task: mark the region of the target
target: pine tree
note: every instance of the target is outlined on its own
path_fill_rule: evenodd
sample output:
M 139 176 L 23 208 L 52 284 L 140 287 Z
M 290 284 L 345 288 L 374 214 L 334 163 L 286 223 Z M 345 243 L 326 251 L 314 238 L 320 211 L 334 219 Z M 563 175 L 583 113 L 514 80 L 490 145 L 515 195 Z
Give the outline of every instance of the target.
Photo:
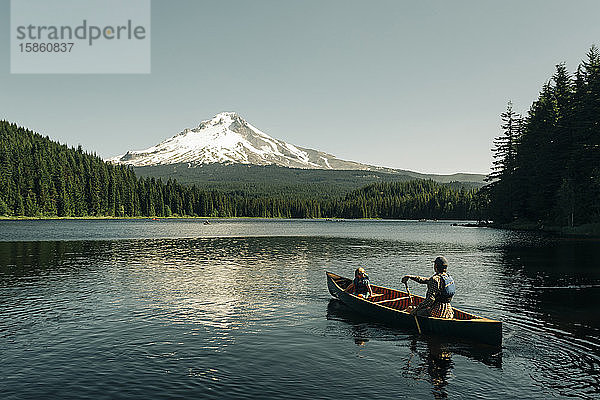
M 516 209 L 515 204 L 515 192 L 518 188 L 517 181 L 517 147 L 522 134 L 523 124 L 522 117 L 513 110 L 512 103 L 509 101 L 505 112 L 501 114 L 502 126 L 501 124 L 502 134 L 494 139 L 494 148 L 492 149 L 494 160 L 491 172 L 486 179 L 490 184 L 491 202 L 499 206 L 494 209 L 502 211 L 495 214 L 494 218 L 503 221 L 510 221 Z M 499 207 L 502 203 L 508 206 Z

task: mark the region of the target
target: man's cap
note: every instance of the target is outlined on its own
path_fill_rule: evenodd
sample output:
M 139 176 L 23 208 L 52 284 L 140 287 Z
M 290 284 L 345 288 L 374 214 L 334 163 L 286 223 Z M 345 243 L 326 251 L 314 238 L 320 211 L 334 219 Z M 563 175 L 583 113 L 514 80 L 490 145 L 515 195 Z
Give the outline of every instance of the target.
M 448 262 L 446 258 L 442 256 L 438 256 L 434 261 L 434 264 L 437 266 L 441 266 L 448 267 Z

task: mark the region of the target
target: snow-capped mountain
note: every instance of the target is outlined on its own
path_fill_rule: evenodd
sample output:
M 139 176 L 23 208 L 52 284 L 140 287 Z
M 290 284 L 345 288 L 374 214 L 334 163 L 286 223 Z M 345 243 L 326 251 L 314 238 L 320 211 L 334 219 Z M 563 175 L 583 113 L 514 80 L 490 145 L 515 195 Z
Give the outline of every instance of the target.
M 208 120 L 202 121 L 198 127 L 184 130 L 178 134 L 156 145 L 145 150 L 133 151 L 108 159 L 109 162 L 138 166 L 162 165 L 180 163 L 189 163 L 193 165 L 219 163 L 227 164 L 236 163 L 262 165 L 268 165 L 273 164 L 292 168 L 321 169 L 386 170 L 386 168 L 376 167 L 349 161 L 341 160 L 330 154 L 293 145 L 274 138 L 254 127 L 234 112 L 223 112 Z

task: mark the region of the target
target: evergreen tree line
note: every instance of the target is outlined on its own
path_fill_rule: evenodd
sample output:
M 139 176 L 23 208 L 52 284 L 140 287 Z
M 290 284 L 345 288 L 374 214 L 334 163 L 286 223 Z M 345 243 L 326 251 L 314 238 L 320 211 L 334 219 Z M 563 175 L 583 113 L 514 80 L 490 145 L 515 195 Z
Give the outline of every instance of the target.
M 438 183 L 431 180 L 413 180 L 406 182 L 386 182 L 370 184 L 347 195 L 343 200 L 330 202 L 331 206 L 326 211 L 336 216 L 347 218 L 419 219 L 482 219 L 480 200 L 475 189 L 468 190 Z
M 0 125 L 0 215 L 23 216 L 115 216 L 138 215 L 141 211 L 136 191 L 137 179 L 134 173 L 129 168 L 107 164 L 97 156 L 83 152 L 80 145 L 76 150 L 52 141 L 48 138 L 1 120 Z
M 511 102 L 502 116 L 502 134 L 494 142 L 494 159 L 492 172 L 488 178 L 490 182 L 482 191 L 489 200 L 488 215 L 500 224 L 517 220 L 530 221 L 561 226 L 571 226 L 600 221 L 600 52 L 596 46 L 592 46 L 585 60 L 580 63 L 574 75 L 570 74 L 563 63 L 558 65 L 552 78 L 543 86 L 538 98 L 531 106 L 526 116 L 521 116 L 512 109 Z
M 85 217 L 188 216 L 211 217 L 352 218 L 451 218 L 462 219 L 479 217 L 480 211 L 475 190 L 465 190 L 456 185 L 442 185 L 429 180 L 372 184 L 336 198 L 327 197 L 290 195 L 276 191 L 272 195 L 256 194 L 241 190 L 227 191 L 210 190 L 194 185 L 182 185 L 170 178 L 166 183 L 153 177 L 138 178 L 131 167 L 107 163 L 94 154 L 85 153 L 80 146 L 76 149 L 59 144 L 31 131 L 5 121 L 0 121 L 0 215 L 39 217 Z

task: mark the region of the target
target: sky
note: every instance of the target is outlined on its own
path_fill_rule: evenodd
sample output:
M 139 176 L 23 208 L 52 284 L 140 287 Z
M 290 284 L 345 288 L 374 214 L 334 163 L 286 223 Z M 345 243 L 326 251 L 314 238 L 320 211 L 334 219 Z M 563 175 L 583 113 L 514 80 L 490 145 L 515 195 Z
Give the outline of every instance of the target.
M 10 74 L 10 0 L 0 0 L 0 117 L 64 143 L 82 148 L 106 158 L 131 150 L 147 148 L 223 111 L 235 111 L 257 128 L 274 137 L 299 146 L 325 151 L 342 159 L 421 172 L 445 174 L 459 172 L 489 173 L 493 138 L 500 134 L 500 116 L 510 99 L 516 111 L 525 113 L 559 62 L 564 62 L 572 73 L 593 44 L 600 45 L 600 1 L 562 1 L 540 0 L 516 1 L 461 1 L 247 0 L 241 1 L 153 0 L 151 4 L 151 74 Z

